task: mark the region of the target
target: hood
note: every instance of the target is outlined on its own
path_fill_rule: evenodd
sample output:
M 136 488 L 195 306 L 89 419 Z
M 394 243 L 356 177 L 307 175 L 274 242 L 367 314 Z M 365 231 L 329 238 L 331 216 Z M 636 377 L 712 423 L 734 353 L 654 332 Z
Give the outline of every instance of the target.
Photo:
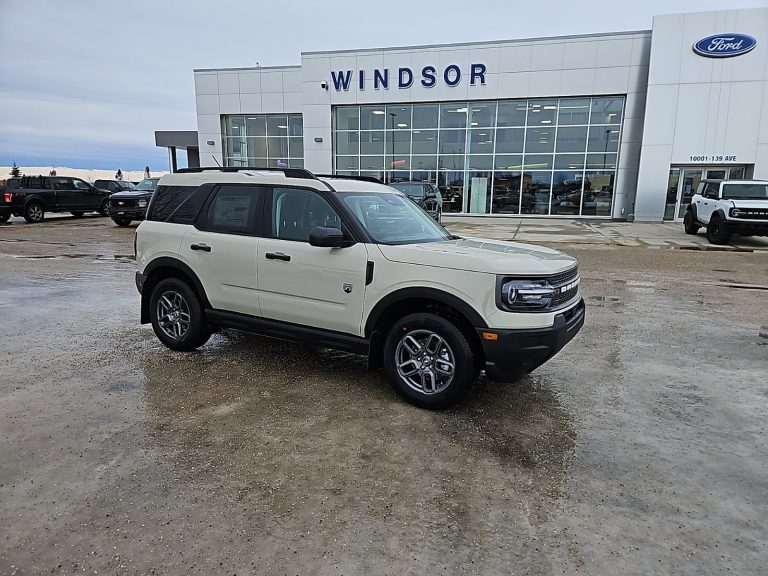
M 494 274 L 545 275 L 554 274 L 568 270 L 576 264 L 576 259 L 550 248 L 510 242 L 472 238 L 403 245 L 378 245 L 384 257 L 391 261 Z
M 768 200 L 748 199 L 727 199 L 733 206 L 733 207 L 749 209 L 768 209 Z
M 152 197 L 153 191 L 140 190 L 142 191 L 124 191 L 115 193 L 110 196 L 111 199 L 138 199 L 144 197 L 148 199 Z

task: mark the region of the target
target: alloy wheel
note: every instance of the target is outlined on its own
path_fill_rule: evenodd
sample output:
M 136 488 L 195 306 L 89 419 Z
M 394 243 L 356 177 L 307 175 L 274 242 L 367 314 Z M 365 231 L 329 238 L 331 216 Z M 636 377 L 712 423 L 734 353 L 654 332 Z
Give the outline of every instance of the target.
M 455 357 L 448 343 L 438 334 L 430 330 L 421 329 L 409 332 L 403 336 L 398 343 L 395 353 L 395 358 L 398 375 L 408 386 L 419 393 L 431 395 L 440 393 L 450 385 L 455 375 Z
M 157 302 L 156 312 L 159 326 L 163 333 L 170 338 L 177 340 L 182 338 L 189 331 L 190 319 L 189 307 L 184 297 L 177 291 L 169 290 L 162 293 Z

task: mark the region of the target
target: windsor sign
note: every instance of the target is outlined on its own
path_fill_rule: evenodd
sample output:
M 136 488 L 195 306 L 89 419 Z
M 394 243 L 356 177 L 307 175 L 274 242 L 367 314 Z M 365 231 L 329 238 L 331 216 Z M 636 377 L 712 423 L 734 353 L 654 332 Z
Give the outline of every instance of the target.
M 731 34 L 720 34 L 707 37 L 700 40 L 694 44 L 692 48 L 694 52 L 704 57 L 717 58 L 722 58 L 738 56 L 747 53 L 756 47 L 757 43 L 756 39 L 747 35 L 733 33 Z
M 425 88 L 435 87 L 441 80 L 447 87 L 454 87 L 459 85 L 464 77 L 468 78 L 469 86 L 486 85 L 486 64 L 475 63 L 470 65 L 468 70 L 462 71 L 460 66 L 453 64 L 447 66 L 441 70 L 429 65 L 416 72 L 411 67 L 401 67 L 391 71 L 387 68 L 373 70 L 372 80 L 369 84 L 365 70 L 358 70 L 355 75 L 352 70 L 331 72 L 332 85 L 335 91 L 346 91 L 355 86 L 362 91 L 371 85 L 374 90 L 394 88 L 403 89 L 408 89 L 417 81 Z

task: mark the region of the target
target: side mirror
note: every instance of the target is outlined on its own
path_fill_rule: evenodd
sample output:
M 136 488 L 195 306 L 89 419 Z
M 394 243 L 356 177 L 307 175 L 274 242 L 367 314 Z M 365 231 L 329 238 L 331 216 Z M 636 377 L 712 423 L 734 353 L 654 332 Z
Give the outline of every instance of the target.
M 340 229 L 331 227 L 325 227 L 319 226 L 312 229 L 309 236 L 309 241 L 310 245 L 317 247 L 342 248 L 351 246 L 356 242 L 344 236 Z

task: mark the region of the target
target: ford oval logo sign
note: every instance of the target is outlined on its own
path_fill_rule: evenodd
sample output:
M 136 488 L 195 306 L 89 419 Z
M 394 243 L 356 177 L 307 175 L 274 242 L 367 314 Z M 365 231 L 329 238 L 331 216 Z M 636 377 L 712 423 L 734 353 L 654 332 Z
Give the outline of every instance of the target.
M 757 43 L 756 39 L 747 35 L 731 33 L 733 34 L 719 34 L 707 37 L 697 42 L 693 45 L 693 51 L 702 56 L 716 58 L 721 58 L 738 56 L 746 53 L 754 49 Z

